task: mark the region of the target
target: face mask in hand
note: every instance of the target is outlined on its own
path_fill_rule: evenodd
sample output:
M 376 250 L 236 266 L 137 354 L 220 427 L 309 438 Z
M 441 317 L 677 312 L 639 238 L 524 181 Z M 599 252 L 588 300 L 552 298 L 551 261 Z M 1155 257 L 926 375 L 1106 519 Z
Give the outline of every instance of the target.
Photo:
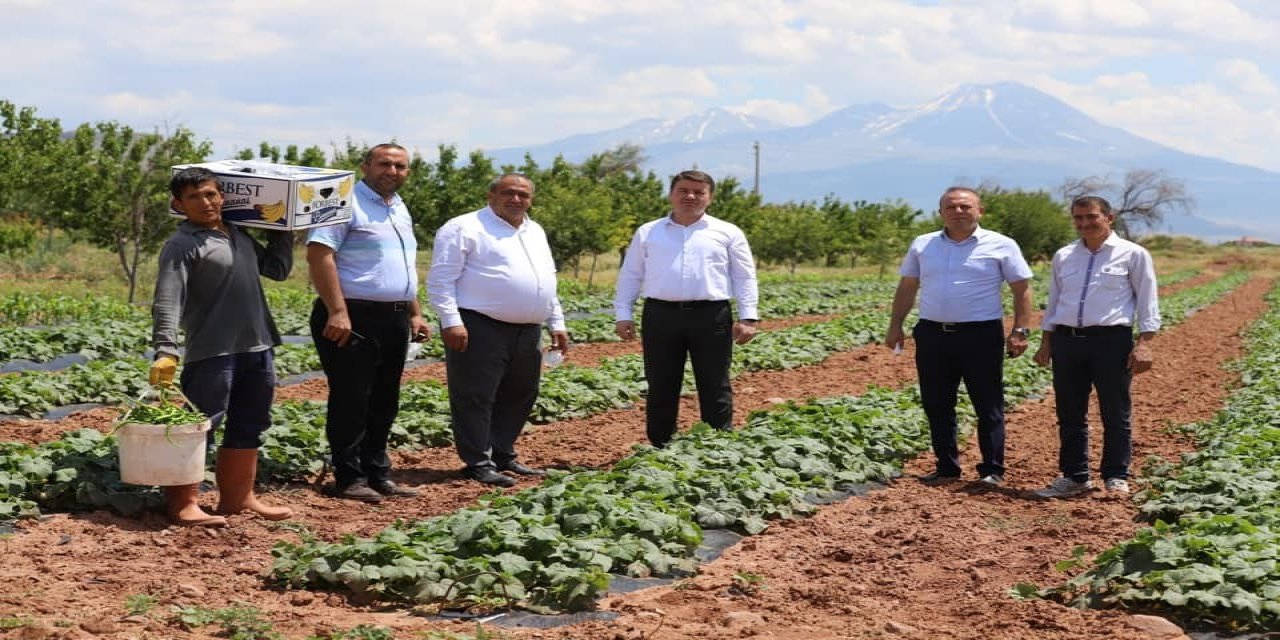
M 564 355 L 562 351 L 558 349 L 548 349 L 543 352 L 542 363 L 545 368 L 554 368 L 560 365 L 564 360 Z

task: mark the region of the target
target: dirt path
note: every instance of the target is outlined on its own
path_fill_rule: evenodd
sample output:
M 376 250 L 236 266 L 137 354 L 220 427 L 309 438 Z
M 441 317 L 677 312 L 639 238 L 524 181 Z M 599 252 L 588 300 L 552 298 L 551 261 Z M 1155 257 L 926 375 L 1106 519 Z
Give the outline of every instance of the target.
M 1106 638 L 1146 637 L 1125 632 L 1118 613 L 1074 612 L 1046 603 L 1015 603 L 1003 593 L 1015 581 L 1054 582 L 1051 565 L 1080 543 L 1096 550 L 1134 530 L 1132 504 L 1098 497 L 1069 503 L 1034 503 L 1020 494 L 1052 478 L 1055 446 L 1051 400 L 1028 405 L 1010 415 L 1009 492 L 971 493 L 967 488 L 927 489 L 908 479 L 869 496 L 828 507 L 814 518 L 774 524 L 765 534 L 744 541 L 679 589 L 657 589 L 604 598 L 600 607 L 621 612 L 619 622 L 526 634 L 530 637 L 638 638 L 661 623 L 657 638 L 733 637 Z M 272 590 L 262 583 L 274 541 L 297 539 L 293 532 L 259 520 L 236 516 L 227 531 L 169 529 L 158 514 L 136 519 L 97 512 L 20 523 L 20 532 L 4 541 L 6 561 L 0 567 L 0 616 L 25 616 L 37 621 L 20 632 L 31 638 L 210 638 L 216 625 L 186 634 L 165 621 L 171 606 L 196 604 L 219 609 L 241 601 L 255 608 L 289 639 L 361 624 L 388 625 L 409 638 L 413 629 L 440 628 L 469 633 L 473 625 L 431 623 L 399 609 L 352 604 L 342 594 Z M 1236 332 L 1260 313 L 1265 283 L 1255 282 L 1157 339 L 1157 369 L 1135 384 L 1136 459 L 1186 446 L 1160 432 L 1165 424 L 1203 417 L 1218 407 L 1230 379 L 1218 366 L 1239 352 Z M 322 539 L 375 533 L 394 520 L 445 513 L 471 503 L 484 491 L 456 475 L 457 461 L 450 449 L 432 449 L 397 455 L 398 480 L 422 485 L 422 496 L 372 506 L 329 500 L 302 486 L 269 493 L 269 500 L 289 502 L 297 510 L 296 520 Z M 902 386 L 915 378 L 910 351 L 899 356 L 875 345 L 835 355 L 821 364 L 789 371 L 750 374 L 737 379 L 736 418 L 780 400 L 859 393 L 869 385 Z M 643 409 L 633 408 L 531 429 L 519 444 L 523 457 L 534 464 L 598 466 L 613 462 L 643 440 Z M 148 616 L 125 616 L 125 598 L 141 593 L 156 597 L 160 605 Z M 738 572 L 762 577 L 761 588 L 745 596 L 728 590 Z M 913 633 L 885 634 L 890 621 L 917 628 Z M 696 416 L 692 399 L 681 407 L 686 424 Z M 923 459 L 907 471 L 923 470 Z

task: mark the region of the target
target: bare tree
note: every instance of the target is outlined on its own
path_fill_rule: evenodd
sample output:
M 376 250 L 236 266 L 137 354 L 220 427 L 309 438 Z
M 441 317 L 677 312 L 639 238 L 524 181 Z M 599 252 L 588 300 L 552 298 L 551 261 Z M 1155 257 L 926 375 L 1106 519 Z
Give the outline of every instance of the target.
M 1116 217 L 1114 228 L 1122 236 L 1128 238 L 1139 228 L 1156 229 L 1168 213 L 1190 213 L 1194 205 L 1194 199 L 1187 193 L 1184 181 L 1170 177 L 1160 170 L 1133 169 L 1126 172 L 1122 184 L 1117 184 L 1108 176 L 1094 176 L 1067 179 L 1061 190 L 1064 199 L 1069 202 L 1082 195 L 1099 195 L 1108 198 Z
M 640 172 L 642 166 L 648 159 L 642 146 L 625 142 L 609 150 L 591 156 L 582 163 L 583 173 L 595 179 L 602 179 L 621 174 L 635 174 Z

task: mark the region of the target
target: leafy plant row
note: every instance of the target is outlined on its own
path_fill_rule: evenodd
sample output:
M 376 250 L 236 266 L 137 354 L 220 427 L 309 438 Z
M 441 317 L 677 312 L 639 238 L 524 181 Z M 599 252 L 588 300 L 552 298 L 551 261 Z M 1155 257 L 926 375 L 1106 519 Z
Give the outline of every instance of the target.
M 760 313 L 763 318 L 776 318 L 806 315 L 828 314 L 863 309 L 868 304 L 883 304 L 891 295 L 897 281 L 892 279 L 861 277 L 835 278 L 824 276 L 820 278 L 775 278 L 766 276 L 760 279 Z M 609 316 L 610 328 L 613 323 L 612 317 L 613 297 L 611 292 L 593 294 L 580 291 L 570 285 L 571 296 L 567 297 L 561 291 L 561 303 L 566 313 L 598 313 Z M 561 282 L 562 290 L 566 283 Z
M 74 365 L 59 372 L 31 371 L 0 376 L 0 414 L 37 417 L 57 407 L 87 403 L 117 404 L 139 396 L 148 386 L 146 363 L 140 359 L 95 361 Z
M 39 362 L 45 362 L 67 354 L 80 354 L 91 360 L 103 358 L 124 358 L 135 357 L 144 350 L 150 331 L 149 321 L 137 319 L 104 319 L 40 328 L 13 326 L 0 328 L 0 363 L 21 359 Z
M 62 434 L 58 440 L 34 445 L 10 442 L 0 443 L 0 520 L 37 516 L 43 511 L 65 511 L 107 508 L 128 516 L 163 505 L 163 499 L 155 489 L 125 484 L 120 481 L 117 451 L 114 437 L 92 429 L 82 429 Z
M 1197 624 L 1237 630 L 1274 630 L 1280 627 L 1280 480 L 1280 429 L 1274 416 L 1280 415 L 1280 295 L 1274 292 L 1268 297 L 1273 309 L 1249 331 L 1250 353 L 1239 364 L 1243 384 L 1230 398 L 1225 408 L 1208 422 L 1190 426 L 1200 449 L 1183 457 L 1179 464 L 1149 465 L 1150 488 L 1138 495 L 1143 515 L 1154 522 L 1130 540 L 1099 554 L 1088 571 L 1061 587 L 1045 592 L 1081 606 L 1117 606 L 1158 611 Z
M 1162 296 L 1160 302 L 1162 316 L 1165 326 L 1178 323 L 1202 309 L 1216 302 L 1228 293 L 1241 285 L 1250 277 L 1248 272 L 1238 270 L 1229 272 L 1223 276 L 1194 288 L 1181 291 L 1169 296 Z
M 1203 269 L 1199 267 L 1180 269 L 1179 271 L 1158 275 L 1158 282 L 1161 287 L 1166 287 L 1175 285 L 1191 279 L 1203 273 Z
M 0 325 L 10 326 L 47 325 L 76 321 L 135 320 L 146 316 L 146 309 L 113 298 L 88 294 L 79 297 L 63 294 L 38 294 L 22 292 L 12 292 L 0 299 Z
M 694 569 L 693 549 L 702 541 L 702 527 L 735 527 L 754 534 L 767 526 L 766 520 L 812 510 L 803 496 L 865 481 L 886 480 L 896 474 L 895 463 L 923 448 L 928 439 L 917 404 L 908 393 L 876 392 L 863 397 L 824 401 L 753 416 L 746 428 L 728 434 L 700 426 L 662 450 L 644 449 L 608 471 L 557 472 L 536 489 L 505 495 L 489 495 L 476 507 L 413 523 L 400 523 L 367 540 L 349 538 L 332 545 L 305 535 L 299 544 L 281 543 L 274 550 L 273 577 L 292 586 L 337 587 L 390 600 L 449 605 L 492 605 L 503 600 L 534 609 L 585 609 L 607 584 L 609 571 L 636 576 L 669 575 Z
M 86 403 L 117 404 L 139 396 L 148 388 L 148 368 L 150 363 L 140 358 L 92 361 L 75 365 L 59 371 L 28 371 L 0 376 L 0 414 L 38 417 L 57 407 Z M 286 344 L 276 350 L 277 374 L 282 377 L 319 369 L 319 361 L 312 346 L 303 344 Z

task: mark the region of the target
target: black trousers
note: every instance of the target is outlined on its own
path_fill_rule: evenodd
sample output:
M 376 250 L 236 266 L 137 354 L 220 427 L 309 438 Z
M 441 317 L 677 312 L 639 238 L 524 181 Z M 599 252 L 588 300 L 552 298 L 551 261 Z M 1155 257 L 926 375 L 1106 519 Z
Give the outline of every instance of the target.
M 732 329 L 733 321 L 729 301 L 668 302 L 646 298 L 642 313 L 642 342 L 645 374 L 648 384 L 646 407 L 647 438 L 656 446 L 664 446 L 676 432 L 679 400 L 682 387 L 686 357 L 691 360 L 699 399 L 701 420 L 717 429 L 730 430 L 733 413 L 732 392 L 729 373 L 733 342 Z
M 455 445 L 461 459 L 468 468 L 504 466 L 517 458 L 513 445 L 521 433 L 538 394 L 541 369 L 541 325 L 504 323 L 468 309 L 460 309 L 461 317 L 468 334 L 467 351 L 461 352 L 445 348 L 446 371 Z
M 1060 326 L 1055 329 L 1051 344 L 1053 380 L 1060 439 L 1059 467 L 1063 476 L 1079 481 L 1087 480 L 1089 476 L 1087 411 L 1090 392 L 1096 389 L 1103 430 L 1103 446 L 1100 472 L 1103 479 L 1118 478 L 1126 480 L 1131 459 L 1131 372 L 1128 366 L 1128 360 L 1133 347 L 1133 329 L 1127 326 L 1070 328 Z
M 1005 473 L 1004 456 L 1005 434 L 1003 382 L 1004 336 L 1002 320 L 945 324 L 922 319 L 912 330 L 916 345 L 915 356 L 923 407 L 929 422 L 937 473 L 946 476 L 959 476 L 961 472 L 957 439 L 956 403 L 959 383 L 963 381 L 977 417 L 978 425 L 978 440 L 982 461 L 977 467 L 979 476 Z
M 269 349 L 257 352 L 237 353 L 188 362 L 184 365 L 180 379 L 183 393 L 204 414 L 216 418 L 206 440 L 210 451 L 215 446 L 215 433 L 221 424 L 223 428 L 221 447 L 240 449 L 256 449 L 262 445 L 261 434 L 271 426 L 271 410 L 276 383 L 273 351 Z
M 337 486 L 344 487 L 362 478 L 371 483 L 387 479 L 391 468 L 387 447 L 390 430 L 398 412 L 400 386 L 409 338 L 409 303 L 382 303 L 347 300 L 348 311 L 353 331 L 363 336 L 342 347 L 322 335 L 328 316 L 327 307 L 317 298 L 310 319 L 312 335 L 329 387 L 326 423 L 326 433 L 331 451 L 331 461 Z

